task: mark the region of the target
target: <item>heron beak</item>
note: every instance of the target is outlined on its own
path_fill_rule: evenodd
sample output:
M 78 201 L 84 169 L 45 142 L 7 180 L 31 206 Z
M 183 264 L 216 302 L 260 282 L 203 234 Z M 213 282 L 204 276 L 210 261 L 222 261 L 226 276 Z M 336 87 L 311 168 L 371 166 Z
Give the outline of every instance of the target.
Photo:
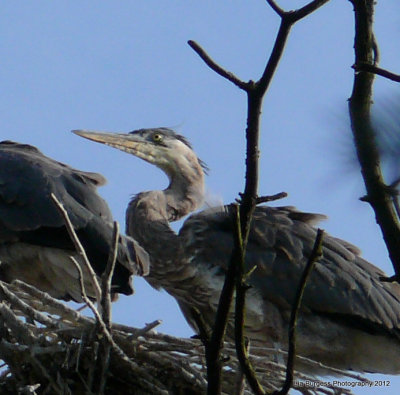
M 117 133 L 113 133 L 84 130 L 72 130 L 73 133 L 90 140 L 101 143 L 120 150 L 134 155 L 151 163 L 155 163 L 154 149 L 150 143 L 141 136 L 136 134 Z

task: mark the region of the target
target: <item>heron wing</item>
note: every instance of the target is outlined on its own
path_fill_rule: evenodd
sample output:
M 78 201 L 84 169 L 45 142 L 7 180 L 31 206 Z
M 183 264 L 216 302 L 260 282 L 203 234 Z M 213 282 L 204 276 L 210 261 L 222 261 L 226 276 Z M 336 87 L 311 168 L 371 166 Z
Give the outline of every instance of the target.
M 44 156 L 36 148 L 26 145 L 8 142 L 2 142 L 0 146 L 0 213 L 3 226 L 11 231 L 17 231 L 34 230 L 40 227 L 57 227 L 63 225 L 63 220 L 50 196 L 53 192 L 69 213 L 74 226 L 78 228 L 85 226 L 94 214 L 110 220 L 111 214 L 105 202 L 96 192 L 96 188 L 102 176 L 78 171 Z
M 309 313 L 323 315 L 336 320 L 341 320 L 349 325 L 366 327 L 373 332 L 384 330 L 400 330 L 399 304 L 400 300 L 400 285 L 381 282 L 379 277 L 385 275 L 382 271 L 360 257 L 358 249 L 351 244 L 325 234 L 323 241 L 323 257 L 315 266 L 308 281 L 303 298 L 302 310 Z M 313 247 L 316 235 L 316 229 L 310 225 L 319 220 L 322 216 L 299 212 L 290 207 L 275 208 L 263 206 L 257 208 L 254 214 L 247 250 L 246 259 L 247 270 L 255 268 L 249 279 L 250 285 L 257 290 L 264 300 L 272 302 L 288 315 L 292 307 L 299 281 Z M 216 275 L 226 273 L 233 245 L 232 230 L 233 232 L 232 209 L 229 205 L 222 209 L 211 209 L 191 216 L 185 223 L 180 233 L 186 241 L 188 254 L 191 255 L 192 262 L 201 265 L 207 265 L 207 270 L 213 270 Z
M 64 223 L 64 219 L 58 211 L 51 197 L 51 192 L 55 195 L 65 208 L 95 270 L 100 273 L 104 270 L 112 241 L 112 215 L 106 203 L 96 192 L 97 186 L 105 184 L 105 178 L 98 174 L 79 171 L 45 156 L 34 147 L 7 141 L 0 143 L 0 242 L 14 242 L 19 241 L 41 246 L 75 250 Z M 120 276 L 122 284 L 130 274 L 142 271 L 135 263 L 137 247 L 131 240 L 121 237 L 119 245 L 118 261 L 123 266 L 117 265 L 114 278 L 118 282 Z

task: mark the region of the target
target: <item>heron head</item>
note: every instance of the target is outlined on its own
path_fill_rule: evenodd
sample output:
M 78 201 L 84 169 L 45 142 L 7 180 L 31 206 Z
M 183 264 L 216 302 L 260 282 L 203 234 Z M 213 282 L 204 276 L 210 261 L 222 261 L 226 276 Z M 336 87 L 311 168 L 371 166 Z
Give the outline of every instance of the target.
M 109 133 L 81 130 L 73 130 L 73 133 L 93 141 L 99 142 L 118 149 L 136 156 L 160 168 L 172 179 L 178 174 L 192 176 L 196 173 L 200 172 L 201 176 L 207 168 L 194 152 L 189 142 L 182 136 L 170 129 L 161 127 L 162 128 L 142 129 L 136 130 L 129 133 Z

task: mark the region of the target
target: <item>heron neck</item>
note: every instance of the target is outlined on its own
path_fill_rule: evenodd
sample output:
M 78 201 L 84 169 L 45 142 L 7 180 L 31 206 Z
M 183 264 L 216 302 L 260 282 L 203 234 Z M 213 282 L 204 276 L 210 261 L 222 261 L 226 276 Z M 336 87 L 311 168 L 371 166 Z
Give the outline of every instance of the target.
M 126 220 L 127 228 L 127 234 L 131 236 L 148 252 L 151 262 L 150 274 L 147 278 L 154 286 L 167 288 L 174 279 L 180 281 L 193 277 L 195 269 L 186 263 L 183 243 L 180 237 L 170 227 L 169 223 L 178 220 L 196 209 L 203 203 L 204 195 L 204 175 L 201 167 L 197 160 L 192 162 L 187 161 L 177 166 L 180 171 L 164 169 L 168 175 L 170 182 L 168 187 L 164 190 L 144 192 L 140 193 L 133 198 L 128 207 Z
M 168 222 L 172 222 L 178 220 L 199 208 L 203 204 L 204 198 L 204 176 L 201 168 L 194 168 L 191 173 L 185 172 L 185 174 L 177 173 L 169 176 L 170 184 L 166 190 L 162 191 L 165 195 L 166 199 L 166 209 Z

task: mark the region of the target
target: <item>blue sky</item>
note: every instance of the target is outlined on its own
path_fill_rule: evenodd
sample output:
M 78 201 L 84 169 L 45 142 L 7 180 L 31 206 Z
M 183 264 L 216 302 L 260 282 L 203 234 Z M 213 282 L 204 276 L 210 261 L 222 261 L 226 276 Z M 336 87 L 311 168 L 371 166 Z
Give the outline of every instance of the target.
M 262 0 L 242 1 L 194 1 L 126 0 L 122 1 L 47 1 L 1 2 L 0 47 L 0 137 L 35 145 L 47 155 L 81 169 L 100 172 L 110 180 L 100 192 L 108 202 L 117 220 L 124 226 L 124 212 L 130 196 L 140 191 L 166 187 L 167 179 L 158 169 L 120 152 L 82 139 L 70 133 L 71 129 L 83 128 L 122 132 L 144 127 L 165 126 L 175 128 L 192 142 L 198 154 L 211 168 L 207 181 L 209 201 L 230 203 L 244 187 L 244 134 L 247 98 L 241 91 L 209 70 L 185 42 L 190 39 L 198 41 L 216 61 L 245 80 L 259 78 L 273 44 L 279 19 Z M 364 257 L 391 274 L 392 270 L 371 209 L 357 199 L 365 193 L 357 167 L 348 165 L 351 155 L 346 119 L 347 100 L 351 92 L 353 72 L 353 14 L 350 2 L 334 0 L 294 27 L 285 53 L 264 103 L 262 126 L 260 174 L 260 194 L 272 194 L 285 190 L 290 196 L 279 204 L 296 205 L 300 210 L 324 213 L 330 217 L 322 225 L 329 233 L 352 242 L 362 249 Z M 114 320 L 139 327 L 156 319 L 164 320 L 159 330 L 184 337 L 191 334 L 174 301 L 166 293 L 153 291 L 142 279 L 136 279 L 136 295 L 122 298 L 114 307 Z M 381 51 L 381 67 L 400 72 L 398 41 L 400 31 L 400 14 L 397 0 L 382 0 L 377 3 L 376 32 Z M 378 78 L 375 89 L 377 100 L 392 96 L 397 86 Z M 396 393 L 400 379 L 390 378 L 392 387 L 378 389 L 385 394 Z M 286 0 L 280 4 L 289 6 L 302 3 Z

